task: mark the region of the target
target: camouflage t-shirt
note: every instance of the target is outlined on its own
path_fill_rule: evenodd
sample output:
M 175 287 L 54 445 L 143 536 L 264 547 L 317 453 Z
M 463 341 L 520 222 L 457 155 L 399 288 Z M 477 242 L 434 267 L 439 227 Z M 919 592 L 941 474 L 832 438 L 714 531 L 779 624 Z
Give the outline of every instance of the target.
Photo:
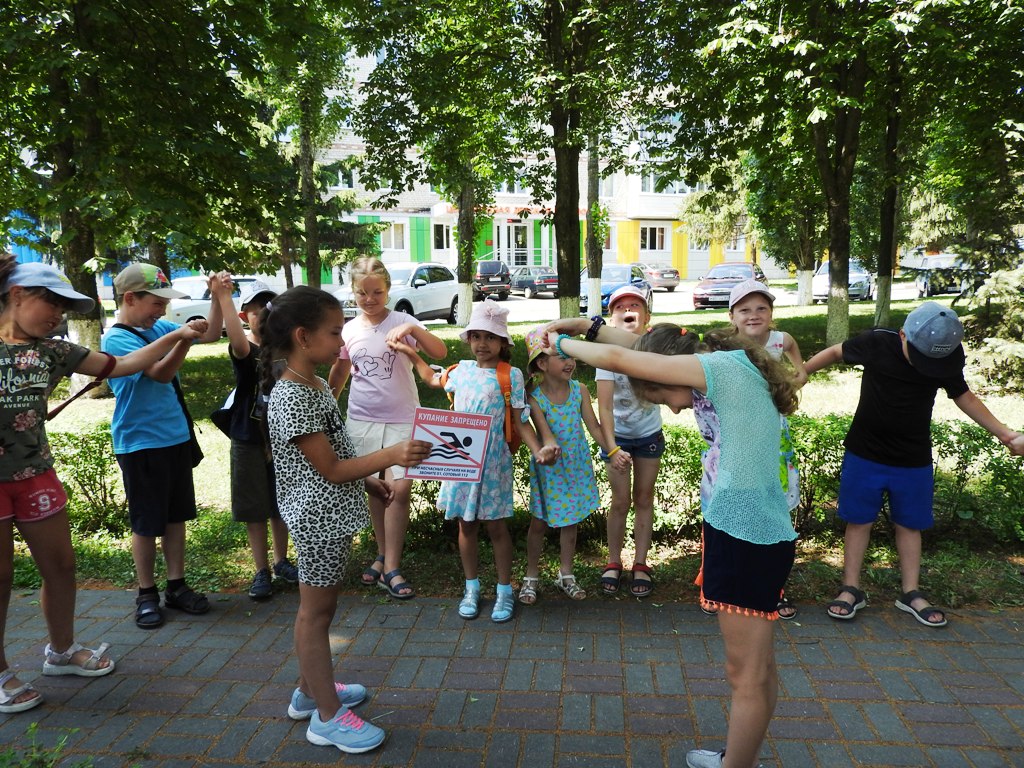
M 23 344 L 7 344 L 0 341 L 0 481 L 5 482 L 24 479 L 44 473 L 53 466 L 45 430 L 48 396 L 62 377 L 70 375 L 90 352 L 87 348 L 58 339 L 40 339 L 34 342 Z

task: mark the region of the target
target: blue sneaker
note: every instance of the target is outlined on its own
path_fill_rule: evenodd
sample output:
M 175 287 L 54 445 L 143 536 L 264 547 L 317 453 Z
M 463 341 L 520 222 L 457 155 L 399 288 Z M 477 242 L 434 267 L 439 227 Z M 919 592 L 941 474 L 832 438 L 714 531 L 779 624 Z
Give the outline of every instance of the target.
M 296 688 L 292 695 L 288 710 L 288 715 L 292 720 L 308 720 L 317 709 L 314 699 L 302 693 L 300 689 Z M 367 694 L 366 688 L 358 684 L 345 684 L 336 682 L 335 687 L 337 692 L 339 703 L 343 708 L 351 708 L 363 702 Z
M 382 729 L 361 719 L 347 708 L 341 707 L 332 719 L 325 723 L 321 720 L 318 710 L 313 712 L 306 733 L 307 740 L 314 745 L 333 746 L 346 753 L 361 753 L 369 751 L 381 745 L 387 736 Z

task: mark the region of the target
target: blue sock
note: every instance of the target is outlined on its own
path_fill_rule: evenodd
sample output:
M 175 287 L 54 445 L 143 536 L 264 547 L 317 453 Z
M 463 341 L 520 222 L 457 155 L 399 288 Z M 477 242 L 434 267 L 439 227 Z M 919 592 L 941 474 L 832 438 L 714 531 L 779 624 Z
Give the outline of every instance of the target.
M 511 584 L 502 584 L 498 583 L 496 589 L 498 595 L 504 594 L 513 595 L 513 590 Z
M 478 592 L 480 591 L 480 582 L 478 578 L 476 579 L 467 579 L 465 583 L 466 583 L 466 590 L 474 590 Z

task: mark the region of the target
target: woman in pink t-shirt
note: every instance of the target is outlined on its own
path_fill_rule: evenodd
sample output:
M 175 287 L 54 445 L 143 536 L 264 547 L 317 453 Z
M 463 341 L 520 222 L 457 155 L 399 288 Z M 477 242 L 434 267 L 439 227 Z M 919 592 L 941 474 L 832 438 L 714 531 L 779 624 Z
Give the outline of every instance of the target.
M 329 383 L 336 398 L 351 377 L 348 405 L 347 430 L 359 455 L 363 456 L 411 438 L 415 408 L 420 404 L 410 359 L 392 348 L 396 342 L 404 342 L 436 359 L 442 359 L 448 352 L 444 342 L 429 332 L 419 320 L 403 312 L 389 310 L 387 306 L 391 279 L 383 263 L 374 257 L 362 257 L 351 265 L 353 295 L 361 314 L 345 324 L 342 333 L 344 345 L 329 375 Z M 394 490 L 394 499 L 386 508 L 380 500 L 371 497 L 369 501 L 371 521 L 378 549 L 378 558 L 362 573 L 362 582 L 366 587 L 376 584 L 396 599 L 409 599 L 416 595 L 413 587 L 400 572 L 400 563 L 409 516 L 411 480 L 406 479 L 403 467 L 393 466 L 384 474 Z

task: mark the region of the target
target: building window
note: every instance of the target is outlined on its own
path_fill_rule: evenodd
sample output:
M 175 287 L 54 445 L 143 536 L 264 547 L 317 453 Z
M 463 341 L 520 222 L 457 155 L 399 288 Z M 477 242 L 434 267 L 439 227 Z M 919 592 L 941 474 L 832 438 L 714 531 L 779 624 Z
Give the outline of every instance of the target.
M 451 249 L 451 226 L 442 224 L 433 224 L 433 249 L 439 251 L 446 251 Z
M 612 197 L 615 193 L 615 175 L 599 178 L 599 187 L 598 191 L 599 197 Z
M 344 189 L 354 189 L 354 171 L 351 169 L 343 169 L 338 171 L 338 187 Z
M 498 188 L 498 193 L 509 194 L 525 194 L 528 192 L 520 180 L 516 180 L 513 182 L 503 182 Z
M 383 250 L 405 250 L 405 223 L 391 223 L 388 229 L 381 232 L 381 246 Z
M 705 191 L 707 187 L 705 183 L 701 182 L 692 188 L 681 181 L 674 181 L 653 173 L 648 173 L 641 176 L 641 192 L 670 195 L 679 195 L 686 194 L 697 191 Z
M 640 229 L 640 250 L 656 250 L 660 251 L 665 250 L 665 226 L 653 226 L 649 227 L 643 226 Z

